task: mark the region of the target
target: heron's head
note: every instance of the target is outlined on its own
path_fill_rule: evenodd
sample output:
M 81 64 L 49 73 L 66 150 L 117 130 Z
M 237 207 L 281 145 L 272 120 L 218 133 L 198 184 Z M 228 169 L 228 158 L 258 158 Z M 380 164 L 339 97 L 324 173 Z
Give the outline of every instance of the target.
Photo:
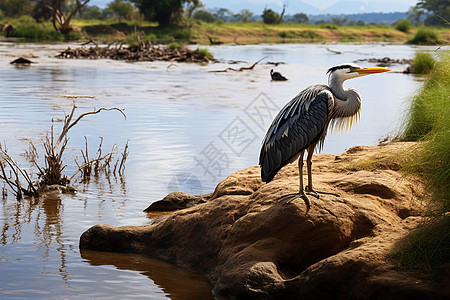
M 334 78 L 339 80 L 344 81 L 348 79 L 355 78 L 372 74 L 381 73 L 390 71 L 392 70 L 387 68 L 371 67 L 362 67 L 353 63 L 344 64 L 332 67 L 326 72 L 330 75 L 329 79 Z

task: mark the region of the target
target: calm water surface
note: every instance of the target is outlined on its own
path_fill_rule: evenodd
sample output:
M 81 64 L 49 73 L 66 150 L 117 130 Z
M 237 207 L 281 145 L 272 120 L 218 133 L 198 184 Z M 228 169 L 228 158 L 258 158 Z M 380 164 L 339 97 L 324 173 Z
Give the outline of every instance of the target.
M 333 65 L 373 57 L 412 58 L 418 47 L 376 44 L 364 45 L 266 45 L 209 47 L 210 51 L 224 62 L 210 65 L 157 63 L 131 63 L 107 60 L 60 60 L 53 57 L 68 45 L 17 44 L 0 42 L 0 135 L 2 144 L 22 167 L 31 168 L 23 155 L 31 140 L 37 147 L 49 131 L 53 118 L 55 132 L 59 132 L 64 113 L 69 113 L 75 98 L 78 114 L 100 107 L 118 107 L 125 110 L 126 120 L 116 110 L 85 118 L 70 131 L 68 147 L 65 155 L 66 173 L 70 176 L 76 169 L 75 158 L 79 156 L 87 137 L 91 156 L 95 155 L 99 141 L 103 136 L 103 152 L 117 145 L 121 151 L 128 140 L 130 153 L 123 176 L 99 176 L 88 183 L 74 182 L 77 192 L 73 195 L 50 195 L 37 199 L 27 199 L 17 202 L 10 192 L 0 207 L 0 298 L 16 299 L 31 298 L 59 299 L 64 298 L 94 298 L 207 299 L 212 297 L 206 278 L 201 274 L 191 272 L 142 256 L 87 251 L 80 253 L 78 243 L 79 236 L 92 225 L 103 223 L 115 225 L 143 225 L 152 223 L 152 218 L 141 210 L 173 190 L 198 194 L 211 192 L 217 183 L 235 170 L 257 164 L 260 142 L 277 111 L 303 88 L 313 83 L 326 83 L 326 70 Z M 348 81 L 345 85 L 357 88 L 363 97 L 361 123 L 348 134 L 328 136 L 323 152 L 337 154 L 354 145 L 376 145 L 379 138 L 395 130 L 398 118 L 405 106 L 405 102 L 421 84 L 420 79 L 397 72 L 391 72 Z M 225 69 L 229 60 L 246 61 L 232 67 L 247 66 L 267 55 L 252 71 L 216 73 L 210 71 Z M 31 55 L 36 64 L 26 68 L 17 68 L 9 64 L 14 58 Z M 271 82 L 269 72 L 272 67 L 290 79 L 285 82 Z M 341 55 L 330 53 L 325 47 L 341 51 Z M 276 67 L 266 62 L 285 62 Z M 394 66 L 395 71 L 402 71 L 406 66 Z

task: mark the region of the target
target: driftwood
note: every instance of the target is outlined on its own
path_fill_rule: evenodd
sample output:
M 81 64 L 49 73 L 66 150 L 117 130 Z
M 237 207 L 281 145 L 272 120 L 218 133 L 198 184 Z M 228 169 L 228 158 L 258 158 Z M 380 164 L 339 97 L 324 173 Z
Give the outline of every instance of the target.
M 266 56 L 262 58 L 248 67 L 242 67 L 238 69 L 233 68 L 229 67 L 223 70 L 214 70 L 208 72 L 225 72 L 232 71 L 241 72 L 245 70 L 251 70 L 260 62 L 264 59 L 268 57 Z
M 265 64 L 274 65 L 275 67 L 281 64 L 285 64 L 285 62 L 268 62 Z
M 163 46 L 153 46 L 150 41 L 148 42 L 141 42 L 136 46 L 125 46 L 122 44 L 110 44 L 102 47 L 92 41 L 95 46 L 87 47 L 83 46 L 75 49 L 69 47 L 65 50 L 56 56 L 57 58 L 70 59 L 108 59 L 134 61 L 160 61 L 183 62 L 205 63 L 210 62 L 216 62 L 215 58 L 210 58 L 200 53 L 199 49 L 191 50 L 187 48 L 173 49 Z
M 330 52 L 334 53 L 335 54 L 342 54 L 342 52 L 340 51 L 333 50 L 328 48 L 327 46 L 325 49 Z
M 222 42 L 221 41 L 216 39 L 217 38 L 211 38 L 213 37 L 208 36 L 209 41 L 211 45 L 220 45 L 224 43 Z
M 357 60 L 360 61 L 366 61 L 371 63 L 375 63 L 378 65 L 376 66 L 384 67 L 388 66 L 392 64 L 411 64 L 412 62 L 412 60 L 408 59 L 392 59 L 388 57 L 386 57 L 379 59 L 380 58 L 375 58 L 363 59 Z

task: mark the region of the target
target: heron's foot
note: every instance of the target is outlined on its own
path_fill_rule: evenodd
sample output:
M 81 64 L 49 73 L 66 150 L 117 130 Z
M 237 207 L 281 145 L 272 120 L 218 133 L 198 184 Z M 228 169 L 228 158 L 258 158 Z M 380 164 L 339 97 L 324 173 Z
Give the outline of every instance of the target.
M 288 204 L 295 200 L 299 198 L 303 199 L 306 205 L 307 210 L 306 211 L 305 215 L 307 215 L 312 205 L 311 206 L 311 202 L 308 197 L 304 192 L 300 192 L 302 193 L 295 193 L 283 195 L 281 198 L 285 198 L 289 197 L 290 199 L 284 204 Z
M 320 191 L 315 190 L 307 186 L 305 189 L 306 194 L 311 195 L 317 198 L 320 198 L 320 194 L 330 195 L 338 197 L 340 197 L 340 195 L 335 193 Z

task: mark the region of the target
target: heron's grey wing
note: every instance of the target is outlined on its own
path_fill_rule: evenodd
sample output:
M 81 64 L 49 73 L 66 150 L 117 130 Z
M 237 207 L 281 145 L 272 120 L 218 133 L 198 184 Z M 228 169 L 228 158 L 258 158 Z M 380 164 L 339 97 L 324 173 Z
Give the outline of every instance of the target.
M 322 139 L 324 133 L 329 121 L 330 106 L 334 99 L 332 94 L 327 88 L 320 91 L 315 91 L 311 92 L 311 99 L 300 98 L 300 94 L 285 106 L 280 112 L 274 120 L 265 137 L 260 153 L 259 164 L 261 168 L 261 177 L 263 181 L 270 182 L 276 174 L 282 167 L 296 158 L 301 151 L 318 142 Z

